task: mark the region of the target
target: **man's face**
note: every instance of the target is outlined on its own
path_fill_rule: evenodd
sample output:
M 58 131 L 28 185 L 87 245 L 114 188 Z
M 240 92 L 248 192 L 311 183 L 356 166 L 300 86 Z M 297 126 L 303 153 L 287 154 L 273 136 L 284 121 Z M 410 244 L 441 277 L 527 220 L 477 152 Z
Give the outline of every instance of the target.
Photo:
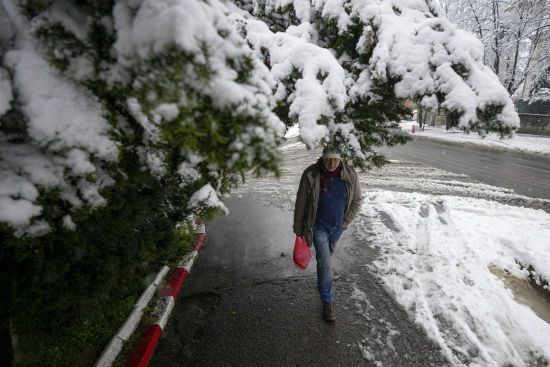
M 340 159 L 336 158 L 323 158 L 323 162 L 326 169 L 330 172 L 331 172 L 335 171 L 338 167 L 340 163 Z

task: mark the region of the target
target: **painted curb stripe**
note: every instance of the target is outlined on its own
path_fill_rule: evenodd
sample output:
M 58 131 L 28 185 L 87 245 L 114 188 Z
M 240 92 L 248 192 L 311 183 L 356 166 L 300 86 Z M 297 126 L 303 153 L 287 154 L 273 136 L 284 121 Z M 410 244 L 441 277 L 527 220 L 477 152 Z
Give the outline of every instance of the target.
M 163 330 L 175 305 L 175 299 L 178 295 L 194 263 L 199 256 L 199 252 L 203 249 L 205 241 L 205 234 L 200 234 L 197 239 L 190 259 L 185 267 L 179 267 L 171 276 L 168 282 L 168 286 L 162 290 L 161 298 L 158 303 L 153 314 L 160 316 L 155 324 L 147 326 L 140 336 L 139 341 L 134 347 L 127 358 L 126 363 L 126 367 L 146 367 L 148 364 L 155 350 Z
M 140 321 L 143 314 L 143 311 L 154 295 L 158 286 L 169 270 L 169 266 L 164 266 L 157 274 L 154 281 L 147 288 L 142 294 L 134 306 L 133 310 L 115 336 L 111 339 L 109 343 L 102 353 L 95 365 L 95 367 L 110 367 L 122 349 L 124 344 L 135 330 Z
M 164 330 L 168 320 L 168 318 L 172 311 L 175 305 L 175 298 L 171 296 L 170 296 L 168 300 L 168 302 L 160 319 L 157 324 Z
M 117 336 L 114 336 L 111 340 L 105 349 L 101 356 L 99 361 L 94 365 L 97 367 L 106 367 L 111 366 L 114 361 L 118 355 L 121 351 L 126 341 L 121 339 Z
M 169 296 L 161 299 L 154 313 L 161 315 L 157 323 L 146 327 L 139 341 L 130 353 L 127 359 L 126 366 L 129 367 L 146 367 L 155 350 L 161 335 L 167 323 L 169 317 L 175 305 L 175 300 L 173 296 Z
M 194 254 L 184 267 L 187 271 L 189 273 L 194 263 L 196 258 L 198 257 L 198 253 L 197 253 L 195 254 Z
M 205 236 L 204 234 L 200 234 L 198 237 L 198 240 L 194 247 L 194 251 L 195 250 L 199 252 L 201 251 L 204 245 Z
M 168 285 L 161 291 L 161 297 L 171 296 L 176 298 L 188 274 L 188 270 L 185 268 L 177 268 L 168 281 Z
M 143 336 L 138 343 L 134 348 L 128 357 L 126 364 L 127 367 L 143 367 L 147 366 L 151 358 L 160 337 L 162 333 L 162 328 L 158 324 L 154 324 L 147 327 L 144 332 Z

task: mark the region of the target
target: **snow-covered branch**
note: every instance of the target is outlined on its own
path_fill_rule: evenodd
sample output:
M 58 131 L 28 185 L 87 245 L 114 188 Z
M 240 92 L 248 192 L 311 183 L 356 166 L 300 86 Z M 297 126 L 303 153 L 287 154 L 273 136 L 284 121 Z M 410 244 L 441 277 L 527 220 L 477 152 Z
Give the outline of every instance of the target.
M 333 120 L 336 114 L 343 111 L 348 98 L 346 87 L 345 72 L 334 56 L 326 49 L 311 43 L 310 23 L 305 23 L 298 27 L 290 27 L 287 33 L 279 32 L 275 33 L 271 32 L 265 23 L 254 19 L 246 19 L 237 14 L 233 14 L 231 18 L 244 34 L 248 42 L 255 51 L 257 57 L 262 59 L 270 67 L 272 76 L 276 81 L 275 97 L 278 102 L 288 105 L 288 116 L 282 116 L 299 123 L 302 139 L 307 146 L 313 150 L 329 133 L 327 122 Z
M 178 178 L 181 191 L 191 197 L 194 191 L 208 183 L 220 194 L 232 180 L 232 176 L 250 169 L 277 171 L 277 146 L 285 127 L 274 113 L 273 80 L 268 70 L 254 54 L 227 18 L 228 9 L 217 0 L 205 2 L 193 0 L 169 1 L 119 1 L 105 13 L 97 12 L 83 4 L 58 2 L 37 9 L 6 0 L 0 5 L 2 62 L 0 66 L 0 222 L 7 224 L 19 235 L 39 235 L 62 223 L 72 223 L 71 216 L 76 208 L 93 208 L 108 203 L 103 190 L 136 174 L 123 160 L 136 156 L 141 163 L 137 171 L 146 171 L 157 180 Z M 58 209 L 45 211 L 42 203 L 45 196 Z

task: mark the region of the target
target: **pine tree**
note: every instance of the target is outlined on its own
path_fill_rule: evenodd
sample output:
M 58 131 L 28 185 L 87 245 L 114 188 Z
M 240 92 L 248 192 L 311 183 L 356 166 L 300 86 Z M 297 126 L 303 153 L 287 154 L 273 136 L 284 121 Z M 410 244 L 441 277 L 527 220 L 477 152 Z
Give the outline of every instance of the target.
M 100 324 L 125 316 L 101 309 L 109 303 L 128 302 L 117 295 L 122 284 L 130 294 L 143 290 L 142 280 L 161 263 L 181 254 L 175 225 L 192 214 L 207 218 L 226 209 L 217 197 L 230 189 L 249 169 L 257 173 L 278 171 L 278 145 L 285 127 L 274 114 L 269 71 L 255 57 L 227 19 L 220 4 L 194 1 L 169 2 L 101 1 L 28 1 L 0 4 L 0 16 L 9 31 L 2 34 L 0 137 L 0 214 L 2 286 L 10 290 L 10 297 L 2 297 L 2 327 L 15 326 L 23 353 L 36 338 L 44 337 L 53 328 L 59 331 L 60 345 L 47 345 L 33 357 L 54 365 L 71 364 L 71 355 L 58 348 L 68 348 L 76 341 L 62 339 L 77 323 Z M 104 344 L 112 331 L 101 329 L 90 333 Z
M 366 167 L 383 163 L 384 159 L 373 151 L 374 146 L 404 143 L 409 139 L 398 128 L 397 121 L 411 113 L 404 105 L 405 98 L 413 100 L 426 109 L 440 109 L 446 112 L 452 124 L 466 131 L 474 131 L 483 135 L 494 130 L 504 136 L 511 134 L 520 124 L 510 98 L 493 73 L 482 62 L 483 46 L 470 34 L 459 29 L 444 18 L 443 12 L 437 3 L 432 1 L 397 3 L 370 1 L 302 1 L 255 0 L 251 2 L 240 1 L 241 12 L 232 18 L 251 46 L 270 68 L 280 85 L 276 92 L 279 115 L 287 125 L 299 121 L 304 141 L 310 148 L 318 144 L 338 147 L 345 157 L 356 165 Z M 305 89 L 325 91 L 325 95 L 318 93 L 317 110 L 323 112 L 312 122 L 293 112 Z M 309 48 L 318 48 L 316 52 L 302 52 L 304 48 L 300 43 L 306 43 Z M 282 58 L 280 48 L 295 49 Z M 316 73 L 317 82 L 308 79 Z
M 2 285 L 10 294 L 2 298 L 0 327 L 15 326 L 23 349 L 32 345 L 32 337 L 53 327 L 66 332 L 77 322 L 87 323 L 104 301 L 112 301 L 120 284 L 139 292 L 139 279 L 177 252 L 179 238 L 173 227 L 191 214 L 208 217 L 226 209 L 217 197 L 226 193 L 248 173 L 278 172 L 279 152 L 284 126 L 299 123 L 303 142 L 311 149 L 331 145 L 359 168 L 383 164 L 385 159 L 373 150 L 374 146 L 404 143 L 409 137 L 398 128 L 399 119 L 411 113 L 402 103 L 406 98 L 417 100 L 424 108 L 445 108 L 464 131 L 511 133 L 519 124 L 506 90 L 482 63 L 483 49 L 474 37 L 446 22 L 437 4 L 431 1 L 383 2 L 373 1 L 238 1 L 224 4 L 217 0 L 75 0 L 71 1 L 25 0 L 3 2 L 0 6 L 0 222 Z M 36 357 L 58 365 L 70 364 L 70 357 L 61 360 L 59 345 L 52 344 Z M 98 322 L 106 327 L 86 334 L 108 339 L 110 331 L 106 317 Z

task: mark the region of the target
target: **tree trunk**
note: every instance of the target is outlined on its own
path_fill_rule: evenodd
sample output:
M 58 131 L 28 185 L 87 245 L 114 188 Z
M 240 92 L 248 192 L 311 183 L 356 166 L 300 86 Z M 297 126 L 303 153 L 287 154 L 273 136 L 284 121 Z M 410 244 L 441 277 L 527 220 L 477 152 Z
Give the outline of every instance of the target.
M 514 93 L 516 88 L 514 87 L 517 66 L 519 54 L 521 33 L 521 26 L 522 25 L 518 26 L 518 30 L 516 36 L 516 41 L 514 57 L 513 65 L 511 71 L 512 74 L 508 85 L 507 90 L 510 95 Z M 520 16 L 520 24 L 523 19 L 523 13 L 521 13 Z
M 500 51 L 499 38 L 501 37 L 500 30 L 499 17 L 498 2 L 495 0 L 493 0 L 493 7 L 492 5 L 493 13 L 494 35 L 495 58 L 493 68 L 496 75 L 499 76 L 500 56 Z
M 437 113 L 435 110 L 433 113 L 432 111 L 430 122 L 430 126 L 435 126 L 436 119 Z
M 417 119 L 417 125 L 418 123 L 419 127 L 422 127 L 423 119 L 423 108 L 420 106 L 418 106 L 417 112 L 417 116 L 416 121 Z

